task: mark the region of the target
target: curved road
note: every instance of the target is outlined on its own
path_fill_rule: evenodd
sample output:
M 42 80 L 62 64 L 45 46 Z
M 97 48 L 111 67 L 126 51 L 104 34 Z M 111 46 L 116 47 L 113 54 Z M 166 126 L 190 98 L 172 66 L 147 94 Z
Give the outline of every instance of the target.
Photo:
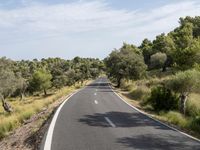
M 132 108 L 122 101 L 110 88 L 106 78 L 100 78 L 74 95 L 64 104 L 57 117 L 52 133 L 52 139 L 46 136 L 44 138 L 41 146 L 41 150 L 45 149 L 46 150 L 132 150 L 136 149 L 141 150 L 155 150 L 159 149 L 168 150 L 200 150 L 200 142 L 194 140 L 145 116 Z M 48 130 L 48 136 L 50 135 Z

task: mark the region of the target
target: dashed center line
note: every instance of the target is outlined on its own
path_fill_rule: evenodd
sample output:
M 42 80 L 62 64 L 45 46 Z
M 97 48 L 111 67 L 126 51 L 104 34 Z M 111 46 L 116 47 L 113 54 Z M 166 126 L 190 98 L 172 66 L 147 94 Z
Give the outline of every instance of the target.
M 98 93 L 94 93 L 95 97 L 97 94 Z
M 97 100 L 93 101 L 96 103 L 94 104 L 98 104 L 98 101 Z
M 107 117 L 104 117 L 107 122 L 114 128 L 117 126 Z

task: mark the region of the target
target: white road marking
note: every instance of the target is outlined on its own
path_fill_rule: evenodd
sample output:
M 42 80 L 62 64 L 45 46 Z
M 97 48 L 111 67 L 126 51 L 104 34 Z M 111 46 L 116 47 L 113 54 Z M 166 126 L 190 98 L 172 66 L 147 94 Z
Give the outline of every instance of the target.
M 109 84 L 110 89 L 114 92 L 114 94 L 120 98 L 120 100 L 121 100 L 128 105 L 137 111 L 151 119 L 169 128 L 180 133 L 181 134 L 186 136 L 196 141 L 200 142 L 200 139 L 198 139 L 190 135 L 175 128 L 169 125 L 167 125 L 167 124 L 160 121 L 152 117 L 146 113 L 142 111 L 130 104 L 125 100 L 117 93 L 113 90 L 113 89 Z
M 97 94 L 98 93 L 94 93 L 95 97 Z
M 94 91 L 99 91 L 97 89 Z
M 94 104 L 98 104 L 98 101 L 97 100 L 93 101 L 96 103 Z
M 114 128 L 117 126 L 107 117 L 104 117 L 107 122 Z
M 55 114 L 54 115 L 48 130 L 44 146 L 44 150 L 51 150 L 52 139 L 53 135 L 54 128 L 59 114 L 60 112 L 60 111 L 64 105 L 72 96 L 76 94 L 80 91 L 83 89 L 81 89 L 76 92 L 70 95 L 58 108 Z

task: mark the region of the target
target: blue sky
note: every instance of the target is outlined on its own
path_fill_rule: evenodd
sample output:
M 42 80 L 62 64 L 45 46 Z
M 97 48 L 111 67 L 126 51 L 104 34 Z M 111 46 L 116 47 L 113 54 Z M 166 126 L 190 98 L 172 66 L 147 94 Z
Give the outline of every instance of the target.
M 188 15 L 195 16 L 200 14 L 200 2 L 197 0 L 153 0 L 155 1 L 146 0 L 67 0 L 0 0 L 0 56 L 5 56 L 16 60 L 25 59 L 56 57 L 61 57 L 66 59 L 70 59 L 76 56 L 85 57 L 93 57 L 102 59 L 108 55 L 114 48 L 118 48 L 125 42 L 139 45 L 144 38 L 148 38 L 152 40 L 159 34 L 163 32 L 167 33 L 178 26 L 178 19 Z

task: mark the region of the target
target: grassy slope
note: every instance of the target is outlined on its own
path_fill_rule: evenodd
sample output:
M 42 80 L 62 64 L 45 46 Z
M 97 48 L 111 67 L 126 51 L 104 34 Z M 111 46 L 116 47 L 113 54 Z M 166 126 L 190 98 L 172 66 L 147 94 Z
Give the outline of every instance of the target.
M 200 137 L 200 122 L 194 123 L 194 119 L 199 116 L 200 116 L 200 94 L 192 93 L 189 97 L 189 99 L 187 103 L 187 110 L 188 116 L 184 116 L 177 111 L 161 112 L 157 113 L 152 110 L 151 106 L 147 105 L 145 105 L 146 98 L 150 95 L 151 88 L 158 85 L 159 84 L 165 79 L 170 77 L 173 73 L 174 72 L 170 71 L 163 73 L 157 70 L 156 70 L 149 72 L 149 76 L 152 78 L 148 78 L 143 80 L 134 81 L 136 82 L 130 81 L 124 81 L 123 80 L 121 90 L 122 88 L 121 94 L 128 102 L 137 107 L 147 112 L 152 115 L 156 118 L 160 120 L 170 124 L 184 131 L 197 137 Z
M 9 114 L 5 112 L 4 111 L 2 107 L 0 107 L 0 139 L 8 135 L 9 135 L 9 133 L 26 122 L 26 120 L 30 118 L 33 115 L 41 111 L 46 108 L 48 108 L 48 106 L 60 98 L 72 92 L 76 89 L 81 87 L 80 85 L 76 85 L 76 87 L 74 86 L 69 87 L 65 87 L 59 90 L 52 90 L 49 92 L 50 94 L 49 96 L 45 97 L 41 94 L 38 96 L 34 96 L 26 97 L 25 100 L 21 101 L 18 99 L 20 98 L 10 99 L 9 102 L 14 109 L 14 112 L 10 114 Z

